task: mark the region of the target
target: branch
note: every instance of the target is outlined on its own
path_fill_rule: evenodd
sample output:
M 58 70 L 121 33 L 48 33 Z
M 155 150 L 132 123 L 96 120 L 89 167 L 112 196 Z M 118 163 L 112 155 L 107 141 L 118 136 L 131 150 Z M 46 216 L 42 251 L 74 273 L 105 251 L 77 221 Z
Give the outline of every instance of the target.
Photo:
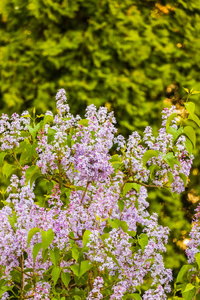
M 20 258 L 21 268 L 22 279 L 21 280 L 21 296 L 20 294 L 22 300 L 24 297 L 23 298 L 23 294 L 25 283 L 24 268 L 24 258 L 23 253 Z
M 88 181 L 85 189 L 81 199 L 81 205 L 82 203 L 84 198 L 87 191 L 88 187 L 90 183 L 90 181 Z
M 154 188 L 159 188 L 159 186 L 152 184 L 149 185 L 141 182 L 140 181 L 132 180 L 128 181 L 130 180 L 127 180 L 126 183 L 136 183 L 142 186 L 153 188 L 156 187 Z

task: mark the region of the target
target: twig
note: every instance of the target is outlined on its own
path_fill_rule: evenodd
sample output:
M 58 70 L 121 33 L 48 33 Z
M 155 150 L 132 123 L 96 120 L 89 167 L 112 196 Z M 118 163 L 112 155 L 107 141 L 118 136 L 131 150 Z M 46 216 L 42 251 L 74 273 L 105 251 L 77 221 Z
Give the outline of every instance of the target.
M 24 258 L 23 253 L 20 258 L 21 268 L 22 279 L 21 280 L 21 296 L 20 294 L 22 300 L 23 298 L 23 294 L 25 283 L 24 268 Z
M 88 187 L 90 183 L 90 181 L 88 181 L 85 189 L 82 196 L 80 204 L 81 203 L 82 204 L 84 198 L 87 191 Z

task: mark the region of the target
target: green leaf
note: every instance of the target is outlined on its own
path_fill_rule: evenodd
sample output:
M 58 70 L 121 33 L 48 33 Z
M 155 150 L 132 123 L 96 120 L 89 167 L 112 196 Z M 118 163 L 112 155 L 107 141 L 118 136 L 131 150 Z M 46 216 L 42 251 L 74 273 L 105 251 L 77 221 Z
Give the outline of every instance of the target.
M 192 113 L 191 112 L 188 118 L 188 119 L 194 121 L 200 128 L 200 120 L 197 115 L 196 115 Z
M 132 230 L 133 231 L 131 231 L 126 232 L 130 235 L 129 236 L 135 237 L 136 236 L 136 232 Z
M 15 285 L 11 286 L 2 286 L 0 289 L 0 296 L 1 296 L 6 292 L 12 290 L 12 289 L 14 286 Z
M 57 282 L 60 275 L 61 269 L 60 267 L 54 267 L 51 273 L 54 283 L 55 286 Z
M 83 240 L 82 238 L 83 243 L 83 247 L 85 247 L 89 241 L 90 240 L 90 236 L 91 232 L 92 231 L 86 230 L 83 235 Z
M 183 127 L 181 127 L 177 130 L 172 127 L 169 127 L 167 132 L 171 134 L 173 137 L 173 143 L 175 143 L 175 142 L 178 138 L 183 132 Z
M 42 243 L 42 247 L 44 250 L 48 248 L 49 246 L 53 241 L 54 237 L 54 233 L 52 229 L 48 229 L 46 233 L 43 229 L 41 229 Z
M 40 230 L 37 226 L 36 228 L 33 228 L 29 230 L 27 241 L 27 245 L 29 248 L 30 242 L 31 240 L 34 235 L 38 232 L 40 232 Z
M 190 155 L 191 155 L 191 154 L 193 150 L 193 145 L 189 139 L 187 138 L 186 137 L 185 145 L 186 149 Z
M 118 229 L 120 225 L 120 221 L 121 222 L 119 219 L 111 220 L 109 217 L 108 221 L 112 228 L 114 228 Z
M 69 273 L 62 273 L 61 276 L 61 278 L 66 288 L 67 288 L 70 281 L 71 281 L 71 277 Z
M 160 170 L 160 167 L 157 165 L 152 165 L 149 167 L 150 173 L 150 179 L 153 179 L 155 176 L 156 172 Z
M 39 122 L 34 128 L 29 125 L 26 125 L 27 128 L 31 135 L 33 139 L 34 141 L 35 139 L 36 135 L 38 131 L 40 128 L 41 124 Z
M 48 249 L 44 249 L 43 248 L 42 253 L 43 262 L 47 262 L 46 261 L 48 257 Z
M 114 170 L 115 168 L 115 171 L 121 167 L 123 165 L 121 163 L 117 163 L 113 162 L 113 165 L 112 163 Z
M 124 232 L 127 232 L 128 230 L 128 226 L 126 221 L 120 221 L 120 226 Z
M 183 277 L 186 273 L 191 267 L 190 265 L 183 265 L 180 270 L 177 277 L 176 282 L 183 282 Z
M 80 296 L 76 295 L 74 295 L 74 300 L 82 300 L 82 298 Z
M 188 95 L 190 93 L 189 89 L 183 87 L 183 88 Z
M 139 191 L 141 186 L 139 184 L 135 183 L 126 183 L 123 188 L 123 192 L 122 193 L 124 197 L 131 189 L 135 189 L 138 193 Z
M 170 115 L 167 119 L 166 125 L 166 129 L 167 131 L 169 127 L 172 120 L 174 120 L 175 117 L 177 117 L 177 113 L 174 113 Z
M 7 178 L 11 175 L 12 175 L 12 173 L 18 168 L 10 164 L 5 164 L 3 167 L 2 171 L 4 176 Z
M 143 165 L 145 166 L 149 160 L 149 159 L 153 157 L 157 157 L 159 153 L 157 152 L 159 151 L 152 150 L 148 150 L 144 153 L 143 158 Z
M 172 183 L 174 179 L 173 174 L 170 172 L 167 173 L 167 174 L 169 182 L 170 183 Z
M 196 253 L 195 256 L 196 261 L 198 265 L 199 270 L 200 268 L 200 253 Z
M 109 237 L 109 233 L 103 233 L 105 234 L 101 235 L 101 238 L 104 242 L 106 238 L 107 240 Z
M 58 265 L 59 255 L 59 250 L 56 246 L 53 250 L 51 249 L 49 249 L 49 252 L 51 260 L 55 267 Z
M 49 123 L 53 122 L 53 116 L 49 115 L 45 115 L 43 120 L 42 123 L 42 127 L 44 131 L 44 129 L 46 124 Z
M 140 295 L 135 293 L 131 294 L 128 294 L 122 297 L 124 298 L 121 299 L 125 300 L 128 299 L 141 300 L 142 299 Z
M 38 166 L 33 165 L 31 166 L 27 169 L 25 174 L 26 184 L 30 181 L 30 186 L 32 186 L 33 182 L 38 178 L 41 176 L 41 172 Z
M 89 122 L 89 120 L 87 119 L 83 119 L 78 122 L 80 126 L 81 125 L 87 127 Z
M 120 156 L 119 158 L 119 155 L 115 154 L 116 155 L 113 155 L 109 161 L 109 162 L 113 163 L 114 162 L 120 162 L 120 164 L 122 160 Z
M 121 200 L 118 200 L 118 205 L 120 212 L 123 212 L 125 204 L 123 200 L 119 199 Z
M 70 268 L 77 277 L 78 277 L 79 273 L 79 265 L 77 264 L 73 264 L 75 265 L 70 266 Z
M 195 104 L 192 102 L 187 102 L 185 103 L 184 104 L 184 105 L 187 110 L 189 114 L 194 114 L 195 108 Z
M 72 256 L 77 262 L 79 257 L 79 252 L 75 245 L 74 244 L 71 250 L 72 252 Z
M 192 95 L 196 94 L 200 94 L 200 91 L 197 91 L 195 90 L 191 92 Z
M 138 242 L 141 247 L 142 251 L 143 253 L 144 251 L 144 250 L 148 243 L 148 236 L 146 234 L 142 233 L 138 238 Z
M 196 290 L 195 286 L 194 286 L 190 283 L 188 283 L 185 288 L 183 292 L 182 290 L 182 295 L 185 300 L 192 300 L 196 292 Z
M 33 158 L 33 156 L 35 156 L 37 154 L 35 150 L 36 148 L 36 144 L 30 145 L 31 144 L 27 144 L 25 147 L 25 151 L 23 151 L 20 157 L 20 164 L 26 164 L 30 162 L 32 162 Z
M 196 146 L 196 135 L 194 129 L 190 126 L 186 126 L 183 131 L 184 134 L 189 138 L 192 143 L 193 143 L 194 147 Z
M 52 142 L 54 139 L 55 133 L 58 132 L 54 129 L 50 128 L 48 128 L 47 141 L 48 144 Z
M 83 261 L 81 262 L 80 269 L 79 278 L 92 267 L 92 266 L 88 260 Z
M 38 243 L 34 245 L 33 250 L 33 261 L 35 262 L 36 259 L 39 252 L 42 248 L 42 243 Z
M 183 180 L 184 184 L 185 188 L 187 184 L 187 176 L 183 173 L 179 173 L 179 177 Z
M 2 166 L 5 156 L 9 153 L 3 152 L 1 152 L 0 155 L 0 166 Z
M 170 152 L 166 154 L 163 159 L 164 159 L 165 162 L 170 166 L 173 171 L 174 168 L 174 164 L 178 164 L 176 165 L 180 166 L 180 162 L 175 158 L 173 153 L 171 152 Z

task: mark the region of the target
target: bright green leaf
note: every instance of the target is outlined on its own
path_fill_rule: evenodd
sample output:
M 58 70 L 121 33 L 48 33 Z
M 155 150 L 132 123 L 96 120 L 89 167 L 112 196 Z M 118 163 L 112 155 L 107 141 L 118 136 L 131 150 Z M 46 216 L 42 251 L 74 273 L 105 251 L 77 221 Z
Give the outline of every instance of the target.
M 187 184 L 187 176 L 183 173 L 179 173 L 179 177 L 183 180 L 184 184 L 185 188 Z
M 152 150 L 148 150 L 144 153 L 143 158 L 143 165 L 145 166 L 149 160 L 150 159 L 153 157 L 157 157 L 158 155 L 158 151 Z
M 199 268 L 200 270 L 200 253 L 199 252 L 195 254 L 195 258 Z
M 183 132 L 190 140 L 193 144 L 195 148 L 196 142 L 196 135 L 194 129 L 190 126 L 186 126 L 183 131 Z
M 35 262 L 36 259 L 39 252 L 42 248 L 42 243 L 38 243 L 34 245 L 33 250 L 33 261 Z
M 71 281 L 71 277 L 69 273 L 62 273 L 61 276 L 61 278 L 66 288 L 67 288 L 70 281 Z
M 54 267 L 51 273 L 54 283 L 55 286 L 57 282 L 60 275 L 61 270 L 62 269 L 58 267 Z
M 167 119 L 166 125 L 166 129 L 167 131 L 170 125 L 171 121 L 175 119 L 176 116 L 177 118 L 177 113 L 174 113 L 170 115 Z
M 72 256 L 77 262 L 79 257 L 79 252 L 77 248 L 74 246 L 76 245 L 74 245 L 71 250 L 72 252 Z
M 89 122 L 89 120 L 87 119 L 83 119 L 78 122 L 80 126 L 81 125 L 87 127 Z
M 188 118 L 188 119 L 194 121 L 200 128 L 200 120 L 197 115 L 196 115 L 192 113 L 191 112 Z
M 193 114 L 194 114 L 195 108 L 195 104 L 192 102 L 188 102 L 184 103 L 185 108 L 187 109 L 188 113 Z
M 29 248 L 30 242 L 31 240 L 34 235 L 38 232 L 40 232 L 40 229 L 36 227 L 37 228 L 33 228 L 29 230 L 27 241 L 27 245 Z
M 183 282 L 183 277 L 186 273 L 191 267 L 190 265 L 183 265 L 180 270 L 177 277 L 176 282 Z
M 183 87 L 183 88 L 188 95 L 190 93 L 189 89 Z
M 83 247 L 85 247 L 89 241 L 90 240 L 90 236 L 91 232 L 92 231 L 86 230 L 83 235 L 83 241 L 82 239 L 83 243 Z
M 121 200 L 118 200 L 118 205 L 120 212 L 123 212 L 125 204 L 123 200 L 119 199 Z
M 120 225 L 120 222 L 122 222 L 118 219 L 113 220 L 109 219 L 108 220 L 108 221 L 112 228 L 114 228 L 118 229 Z
M 186 137 L 185 145 L 186 149 L 191 156 L 191 154 L 193 149 L 193 145 L 191 141 L 187 138 Z
M 127 232 L 128 230 L 128 226 L 126 222 L 127 221 L 120 221 L 120 226 L 124 232 Z
M 88 260 L 83 261 L 81 262 L 80 269 L 79 278 L 92 267 L 92 266 Z
M 4 176 L 7 178 L 11 175 L 13 174 L 13 172 L 18 168 L 10 164 L 4 164 L 2 171 Z
M 71 266 L 70 267 L 70 268 L 77 277 L 79 274 L 79 265 L 75 264 Z
M 0 155 L 0 166 L 2 166 L 5 156 L 9 153 L 3 152 L 1 152 Z
M 148 236 L 146 234 L 142 233 L 138 238 L 138 242 L 141 247 L 142 251 L 143 253 L 144 251 L 144 250 L 148 243 Z
M 196 292 L 196 290 L 195 286 L 194 286 L 190 283 L 188 283 L 185 288 L 183 292 L 182 290 L 182 295 L 185 300 L 192 300 Z

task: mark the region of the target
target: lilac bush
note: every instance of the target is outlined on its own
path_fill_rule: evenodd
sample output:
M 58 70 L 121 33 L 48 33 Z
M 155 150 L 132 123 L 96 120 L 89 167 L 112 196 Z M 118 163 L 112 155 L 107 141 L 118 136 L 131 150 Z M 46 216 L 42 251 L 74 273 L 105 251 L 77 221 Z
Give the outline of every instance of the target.
M 158 224 L 158 217 L 155 213 L 151 215 L 148 213 L 147 188 L 167 188 L 172 192 L 182 193 L 186 185 L 193 159 L 192 150 L 195 145 L 195 139 L 192 126 L 182 126 L 174 107 L 164 109 L 162 126 L 157 137 L 153 136 L 151 127 L 146 127 L 143 138 L 137 132 L 133 132 L 126 141 L 124 137 L 117 134 L 114 115 L 102 107 L 97 110 L 93 104 L 86 108 L 85 119 L 71 115 L 65 92 L 62 88 L 56 95 L 57 113 L 54 117 L 51 111 L 42 116 L 32 116 L 26 111 L 20 116 L 15 114 L 10 117 L 2 115 L 0 119 L 0 162 L 4 176 L 10 177 L 10 184 L 7 189 L 0 214 L 1 227 L 0 234 L 0 291 L 1 299 L 103 299 L 130 299 L 157 300 L 166 299 L 171 290 L 172 272 L 164 266 L 162 253 L 166 251 L 169 229 Z M 186 108 L 190 114 L 191 102 L 187 102 Z

